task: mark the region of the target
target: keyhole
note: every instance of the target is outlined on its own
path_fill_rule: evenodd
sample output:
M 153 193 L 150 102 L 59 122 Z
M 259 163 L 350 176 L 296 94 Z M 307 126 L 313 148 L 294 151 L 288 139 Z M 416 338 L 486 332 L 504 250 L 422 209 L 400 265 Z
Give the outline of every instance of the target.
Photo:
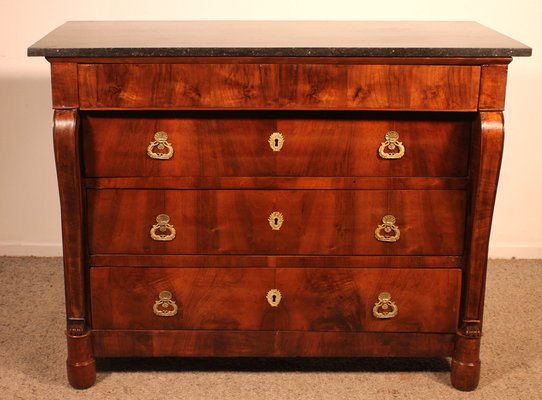
M 274 224 L 275 226 L 278 225 L 278 218 L 274 218 Z
M 279 142 L 278 138 L 275 138 L 274 143 L 275 143 L 274 146 L 277 147 L 279 146 Z
M 276 295 L 272 295 L 272 302 L 275 303 L 276 301 Z

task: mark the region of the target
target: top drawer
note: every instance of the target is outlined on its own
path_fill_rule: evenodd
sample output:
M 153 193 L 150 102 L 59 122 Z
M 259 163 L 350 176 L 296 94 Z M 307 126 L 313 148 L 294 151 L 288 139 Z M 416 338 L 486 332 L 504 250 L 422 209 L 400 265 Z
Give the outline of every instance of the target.
M 394 65 L 283 64 L 80 64 L 78 69 L 80 107 L 84 109 L 103 109 L 134 108 L 163 109 L 318 109 L 472 111 L 477 110 L 480 75 L 480 66 Z
M 428 177 L 458 177 L 467 175 L 468 157 L 472 118 L 472 113 L 396 113 L 386 112 L 246 111 L 104 112 L 83 112 L 82 120 L 85 176 L 90 177 L 254 177 L 262 176 L 285 177 L 355 177 L 359 176 Z M 163 142 L 156 140 L 156 135 L 162 135 Z M 392 140 L 391 135 L 397 135 L 396 140 Z

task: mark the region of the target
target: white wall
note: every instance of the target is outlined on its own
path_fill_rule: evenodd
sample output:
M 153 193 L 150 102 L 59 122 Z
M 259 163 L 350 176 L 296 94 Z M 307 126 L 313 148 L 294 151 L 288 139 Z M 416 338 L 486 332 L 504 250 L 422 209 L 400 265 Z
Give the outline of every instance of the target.
M 542 48 L 542 3 L 538 0 L 497 1 L 493 0 L 457 0 L 453 2 L 393 0 L 381 1 L 340 0 L 318 2 L 314 0 L 276 0 L 272 1 L 240 0 L 187 1 L 179 0 L 92 0 L 0 1 L 0 142 L 0 254 L 17 255 L 61 255 L 60 219 L 51 135 L 51 97 L 49 81 L 49 64 L 42 58 L 26 58 L 26 48 L 54 28 L 68 20 L 169 20 L 218 19 L 319 20 L 475 20 L 527 44 L 534 48 L 533 58 L 515 58 L 509 69 L 506 120 L 507 138 L 490 248 L 490 256 L 542 258 L 542 214 L 538 207 L 538 200 L 542 194 L 542 131 L 536 118 L 542 110 L 542 59 L 539 55 Z

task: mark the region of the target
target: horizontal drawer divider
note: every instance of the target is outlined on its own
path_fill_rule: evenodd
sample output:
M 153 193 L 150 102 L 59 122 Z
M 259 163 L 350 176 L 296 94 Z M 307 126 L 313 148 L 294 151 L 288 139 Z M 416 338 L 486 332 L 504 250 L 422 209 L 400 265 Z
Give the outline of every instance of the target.
M 89 264 L 93 267 L 205 267 L 209 266 L 218 267 L 289 267 L 308 268 L 345 267 L 354 268 L 358 267 L 369 268 L 379 268 L 391 266 L 395 268 L 463 268 L 463 257 L 459 256 L 349 256 L 294 255 L 284 256 L 244 255 L 121 255 L 111 255 L 97 254 L 89 256 Z
M 149 177 L 123 177 L 115 178 L 110 177 L 106 178 L 84 178 L 85 187 L 99 189 L 135 188 L 146 189 L 274 189 L 315 189 L 326 190 L 357 189 L 392 190 L 396 189 L 419 190 L 464 190 L 468 188 L 469 177 L 332 177 L 163 177 L 159 178 Z

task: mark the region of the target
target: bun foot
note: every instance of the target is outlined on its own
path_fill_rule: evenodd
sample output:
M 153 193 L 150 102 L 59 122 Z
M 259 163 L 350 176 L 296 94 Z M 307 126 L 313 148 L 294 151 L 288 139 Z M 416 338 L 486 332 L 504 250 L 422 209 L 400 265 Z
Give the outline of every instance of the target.
M 451 384 L 457 389 L 463 391 L 472 391 L 477 388 L 479 383 L 481 363 L 479 358 L 480 338 L 469 338 L 461 335 L 457 335 L 454 355 L 452 359 L 451 368 Z
M 95 360 L 92 353 L 91 333 L 88 332 L 81 336 L 74 336 L 67 333 L 68 352 L 67 365 L 67 374 L 68 380 L 71 386 L 76 389 L 86 389 L 90 387 L 95 383 L 96 377 L 96 367 Z

